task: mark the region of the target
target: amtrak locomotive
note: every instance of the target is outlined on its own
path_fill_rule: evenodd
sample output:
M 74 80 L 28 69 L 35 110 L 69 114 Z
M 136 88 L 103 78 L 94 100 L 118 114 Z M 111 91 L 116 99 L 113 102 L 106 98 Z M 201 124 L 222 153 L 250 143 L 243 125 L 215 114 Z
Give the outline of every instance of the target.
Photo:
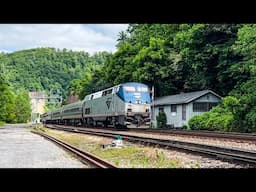
M 149 127 L 150 121 L 150 106 L 151 104 L 150 91 L 147 85 L 141 83 L 131 82 L 120 84 L 119 85 L 85 96 L 84 100 L 66 105 L 59 109 L 46 113 L 41 116 L 41 121 L 46 124 L 49 123 L 55 124 L 74 125 L 79 125 L 87 127 L 100 126 L 106 127 L 110 126 L 118 128 L 145 128 Z

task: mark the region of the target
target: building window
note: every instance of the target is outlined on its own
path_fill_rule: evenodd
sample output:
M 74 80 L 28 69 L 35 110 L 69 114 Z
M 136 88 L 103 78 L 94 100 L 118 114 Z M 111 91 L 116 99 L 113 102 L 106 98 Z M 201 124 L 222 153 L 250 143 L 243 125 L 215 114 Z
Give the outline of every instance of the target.
M 171 112 L 177 112 L 177 105 L 171 105 Z
M 186 104 L 182 104 L 182 120 L 186 120 Z
M 162 112 L 164 112 L 164 108 L 163 107 L 159 107 L 159 113 Z
M 209 111 L 212 107 L 216 106 L 219 104 L 216 102 L 210 102 L 212 103 L 206 102 L 197 102 L 193 103 L 193 112 L 205 112 Z
M 214 107 L 218 105 L 220 103 L 215 102 L 211 102 L 210 104 L 209 102 L 209 110 L 210 110 Z

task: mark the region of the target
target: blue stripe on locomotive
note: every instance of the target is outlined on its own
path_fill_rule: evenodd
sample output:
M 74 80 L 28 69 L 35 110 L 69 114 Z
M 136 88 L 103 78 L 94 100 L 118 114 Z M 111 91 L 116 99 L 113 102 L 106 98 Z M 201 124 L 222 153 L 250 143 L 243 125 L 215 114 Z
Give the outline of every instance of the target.
M 151 103 L 151 101 L 149 89 L 147 85 L 141 83 L 129 82 L 130 83 L 125 83 L 120 85 L 119 92 L 118 90 L 117 94 L 120 98 L 126 102 L 130 102 L 137 105 L 136 100 L 140 100 L 143 103 Z M 136 90 L 134 91 L 128 91 L 130 92 L 125 91 L 123 87 L 127 87 L 125 86 L 131 87 L 135 87 Z M 138 86 L 139 87 L 147 88 L 148 90 L 147 92 L 143 92 L 137 91 Z

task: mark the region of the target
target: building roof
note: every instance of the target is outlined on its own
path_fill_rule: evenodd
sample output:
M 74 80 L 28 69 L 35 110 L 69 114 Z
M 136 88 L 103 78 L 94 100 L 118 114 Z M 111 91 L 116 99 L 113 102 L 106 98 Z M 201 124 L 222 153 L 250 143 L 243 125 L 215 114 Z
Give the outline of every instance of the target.
M 204 91 L 199 91 L 186 93 L 182 93 L 174 95 L 165 96 L 156 98 L 154 101 L 153 105 L 155 106 L 160 105 L 177 104 L 181 104 L 190 103 L 192 101 L 209 93 L 211 93 L 217 97 L 221 98 L 221 96 L 220 96 L 214 92 L 210 90 L 202 90 Z

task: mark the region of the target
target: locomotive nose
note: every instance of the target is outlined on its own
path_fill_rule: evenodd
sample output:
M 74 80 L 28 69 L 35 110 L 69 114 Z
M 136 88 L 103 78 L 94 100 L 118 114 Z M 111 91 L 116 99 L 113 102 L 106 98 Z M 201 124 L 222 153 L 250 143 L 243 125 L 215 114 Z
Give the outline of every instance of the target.
M 137 126 L 137 127 L 143 124 L 144 122 L 144 120 L 142 116 L 140 115 L 135 115 L 135 123 Z

